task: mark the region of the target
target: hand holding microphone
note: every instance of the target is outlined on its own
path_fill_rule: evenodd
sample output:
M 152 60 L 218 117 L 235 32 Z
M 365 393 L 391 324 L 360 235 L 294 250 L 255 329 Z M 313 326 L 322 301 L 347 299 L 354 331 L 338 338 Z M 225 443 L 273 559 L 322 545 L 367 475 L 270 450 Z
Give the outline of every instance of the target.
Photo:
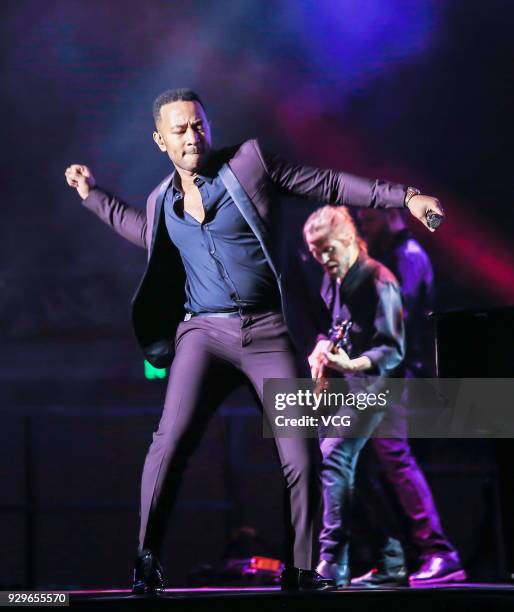
M 411 214 L 424 224 L 431 232 L 435 231 L 441 224 L 445 217 L 443 209 L 438 199 L 431 196 L 421 194 L 420 190 L 408 187 L 405 202 L 406 207 L 410 210 Z

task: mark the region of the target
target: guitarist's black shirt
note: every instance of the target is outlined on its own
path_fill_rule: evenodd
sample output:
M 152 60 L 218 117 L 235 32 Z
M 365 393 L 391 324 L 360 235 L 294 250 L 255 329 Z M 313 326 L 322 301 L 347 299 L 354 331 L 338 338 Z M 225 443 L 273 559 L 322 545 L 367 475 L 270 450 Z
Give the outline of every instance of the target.
M 351 346 L 350 357 L 355 358 L 365 354 L 373 364 L 373 373 L 383 376 L 401 375 L 401 363 L 405 355 L 405 337 L 401 294 L 397 280 L 387 268 L 375 260 L 361 253 L 340 284 L 335 282 L 326 274 L 323 279 L 321 294 L 325 303 L 332 314 L 332 321 L 352 319 L 352 326 L 349 333 Z

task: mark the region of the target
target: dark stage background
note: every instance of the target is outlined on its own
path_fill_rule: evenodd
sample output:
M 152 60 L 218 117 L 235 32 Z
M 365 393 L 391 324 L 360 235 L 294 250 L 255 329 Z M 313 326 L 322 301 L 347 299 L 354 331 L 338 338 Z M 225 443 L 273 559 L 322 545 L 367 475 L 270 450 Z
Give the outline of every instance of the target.
M 167 2 L 28 1 L 1 3 L 3 149 L 2 153 L 3 221 L 0 227 L 0 313 L 2 426 L 0 430 L 0 511 L 1 517 L 0 584 L 45 587 L 127 585 L 136 545 L 138 487 L 143 458 L 159 415 L 165 383 L 144 379 L 143 363 L 130 328 L 130 299 L 145 266 L 145 253 L 116 236 L 83 208 L 64 180 L 64 170 L 71 162 L 89 164 L 99 183 L 140 208 L 153 187 L 169 172 L 168 158 L 159 153 L 152 140 L 151 100 L 168 87 L 186 86 L 199 90 L 211 118 L 215 144 L 222 146 L 258 136 L 266 146 L 293 160 L 416 185 L 441 198 L 449 219 L 435 235 L 412 228 L 432 258 L 436 271 L 439 310 L 501 306 L 514 304 L 512 67 L 514 63 L 514 4 L 508 1 L 366 0 Z M 172 522 L 164 559 L 172 583 L 183 585 L 190 570 L 203 563 L 218 563 L 236 529 L 252 525 L 261 537 L 261 552 L 280 555 L 282 486 L 271 445 L 260 436 L 260 417 L 249 395 L 242 391 L 231 398 L 216 418 L 192 464 Z M 506 576 L 494 444 L 487 441 L 417 441 L 417 450 L 435 492 L 445 526 L 474 579 L 498 579 Z M 310 207 L 289 201 L 281 220 L 293 251 L 300 243 L 299 231 Z

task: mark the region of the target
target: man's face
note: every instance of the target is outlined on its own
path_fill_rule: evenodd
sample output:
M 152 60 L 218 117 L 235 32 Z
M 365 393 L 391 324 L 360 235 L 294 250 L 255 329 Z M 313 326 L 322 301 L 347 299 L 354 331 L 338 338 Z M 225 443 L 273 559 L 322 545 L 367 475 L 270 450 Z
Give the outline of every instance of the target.
M 166 152 L 175 166 L 186 171 L 195 172 L 199 170 L 207 158 L 211 148 L 211 138 L 210 127 L 203 107 L 197 101 L 175 101 L 160 107 L 160 119 L 153 134 L 154 140 L 162 152 Z
M 353 240 L 350 238 L 345 239 L 329 233 L 319 234 L 308 234 L 306 236 L 306 240 L 309 251 L 314 258 L 323 268 L 328 275 L 334 278 L 341 278 L 345 276 L 351 265 Z
M 367 209 L 359 209 L 357 212 L 357 216 L 360 233 L 368 242 L 373 243 L 379 240 L 388 232 L 389 228 L 387 216 L 383 211 L 379 211 Z

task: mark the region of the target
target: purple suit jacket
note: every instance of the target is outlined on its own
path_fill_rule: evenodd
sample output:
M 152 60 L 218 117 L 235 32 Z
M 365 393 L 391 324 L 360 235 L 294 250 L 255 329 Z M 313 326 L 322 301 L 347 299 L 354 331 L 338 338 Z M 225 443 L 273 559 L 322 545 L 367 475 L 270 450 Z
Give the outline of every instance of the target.
M 223 166 L 221 176 L 235 203 L 259 239 L 269 263 L 277 278 L 287 321 L 287 294 L 284 290 L 274 246 L 272 216 L 273 206 L 280 192 L 309 199 L 319 203 L 380 208 L 403 208 L 406 186 L 357 177 L 343 172 L 294 164 L 263 151 L 256 140 L 248 140 L 241 145 L 215 152 Z M 130 206 L 97 186 L 83 202 L 84 206 L 96 214 L 115 231 L 135 244 L 147 249 L 148 261 L 145 272 L 133 300 L 133 322 L 136 335 L 146 357 L 155 367 L 166 367 L 171 361 L 174 351 L 173 342 L 177 325 L 184 318 L 185 286 L 185 274 L 179 253 L 168 237 L 162 212 L 165 193 L 172 179 L 173 172 L 149 195 L 145 211 Z M 294 329 L 289 328 L 294 341 Z

